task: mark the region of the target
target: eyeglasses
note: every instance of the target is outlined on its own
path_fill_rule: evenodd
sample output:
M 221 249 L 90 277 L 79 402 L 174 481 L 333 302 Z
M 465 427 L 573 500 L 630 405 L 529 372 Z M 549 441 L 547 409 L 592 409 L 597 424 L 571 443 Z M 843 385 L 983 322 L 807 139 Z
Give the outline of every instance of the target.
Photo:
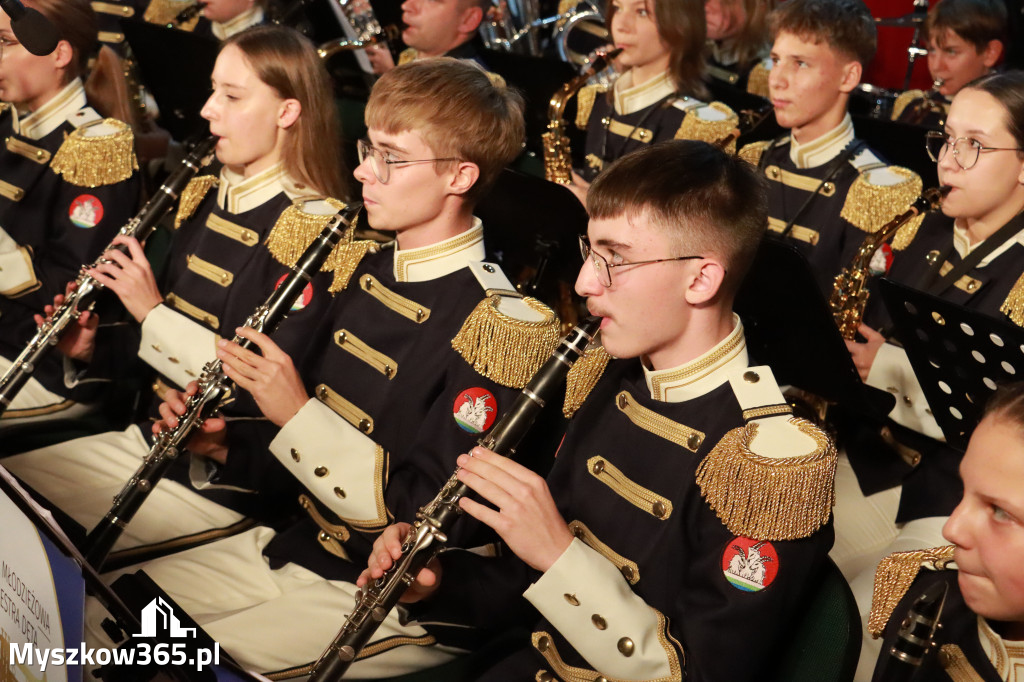
M 400 160 L 391 158 L 390 153 L 375 147 L 366 139 L 360 139 L 357 143 L 357 151 L 360 164 L 368 158 L 370 162 L 370 167 L 378 181 L 386 184 L 390 178 L 391 166 L 401 164 L 405 165 L 446 161 L 462 161 L 456 157 L 451 157 L 411 160 Z
M 982 152 L 997 151 L 1024 151 L 1020 148 L 999 148 L 982 146 L 980 142 L 972 138 L 963 137 L 953 138 L 940 131 L 928 131 L 925 137 L 926 149 L 933 162 L 940 162 L 944 157 L 948 148 L 952 147 L 954 159 L 963 170 L 969 170 L 976 165 Z
M 593 264 L 594 269 L 599 281 L 607 288 L 612 286 L 611 267 L 634 266 L 665 262 L 701 259 L 706 258 L 701 256 L 688 256 L 631 262 L 623 262 L 611 264 L 602 256 L 593 250 L 587 236 L 579 235 L 579 241 L 580 251 L 584 261 L 590 260 Z

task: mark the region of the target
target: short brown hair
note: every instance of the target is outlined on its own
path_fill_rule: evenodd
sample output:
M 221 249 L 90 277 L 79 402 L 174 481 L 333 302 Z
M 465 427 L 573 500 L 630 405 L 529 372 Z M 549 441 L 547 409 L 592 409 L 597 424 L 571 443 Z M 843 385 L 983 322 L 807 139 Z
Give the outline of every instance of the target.
M 73 57 L 65 73 L 64 83 L 68 83 L 75 78 L 85 75 L 88 62 L 96 50 L 98 29 L 95 14 L 89 0 L 25 0 L 24 4 L 37 10 L 53 25 L 60 39 L 69 42 L 73 52 Z
M 620 158 L 599 175 L 588 191 L 587 209 L 591 219 L 646 216 L 651 223 L 670 233 L 677 244 L 684 245 L 689 255 L 714 254 L 722 259 L 727 271 L 720 290 L 731 300 L 737 291 L 756 253 L 767 226 L 767 189 L 765 181 L 751 164 L 708 143 L 690 140 L 672 140 L 659 143 Z
M 490 75 L 472 63 L 445 57 L 413 61 L 398 67 L 382 76 L 373 87 L 365 111 L 366 126 L 392 134 L 415 131 L 438 157 L 455 157 L 476 164 L 481 172 L 478 181 L 464 196 L 467 201 L 474 204 L 493 183 L 503 168 L 514 160 L 521 151 L 524 137 L 523 101 L 519 94 L 507 87 L 499 77 Z
M 784 31 L 816 43 L 823 42 L 833 50 L 848 58 L 859 62 L 865 68 L 874 57 L 877 47 L 877 30 L 870 12 L 862 0 L 785 0 L 769 15 L 769 26 L 773 39 Z
M 282 156 L 286 171 L 293 179 L 306 183 L 316 192 L 343 199 L 348 199 L 348 184 L 341 171 L 339 124 L 331 95 L 333 91 L 330 78 L 310 41 L 295 30 L 277 25 L 263 25 L 249 28 L 227 39 L 222 46 L 233 45 L 240 49 L 260 80 L 275 90 L 281 98 L 299 100 L 301 115 L 288 132 L 292 139 L 284 145 Z
M 942 35 L 948 30 L 953 32 L 974 46 L 977 52 L 983 51 L 992 40 L 998 40 L 1005 46 L 1008 40 L 1008 18 L 1006 4 L 1001 0 L 941 0 L 929 11 L 925 24 L 925 36 L 931 41 L 932 35 L 941 40 Z

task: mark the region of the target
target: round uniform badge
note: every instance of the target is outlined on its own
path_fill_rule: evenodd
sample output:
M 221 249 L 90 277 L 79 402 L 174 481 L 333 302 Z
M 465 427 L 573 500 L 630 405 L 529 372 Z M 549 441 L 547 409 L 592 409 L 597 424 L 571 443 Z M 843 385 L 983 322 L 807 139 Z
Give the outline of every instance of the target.
M 104 213 L 103 205 L 97 197 L 87 194 L 83 194 L 74 199 L 69 208 L 69 217 L 72 223 L 78 227 L 83 228 L 92 228 L 102 220 Z
M 888 243 L 883 243 L 873 255 L 869 263 L 869 269 L 871 274 L 875 276 L 885 276 L 889 271 L 894 259 L 894 255 L 892 249 Z
M 311 302 L 313 295 L 313 288 L 312 283 L 307 283 L 300 296 L 297 297 L 290 309 L 291 312 L 295 312 L 304 309 Z M 288 276 L 287 274 L 281 276 L 275 285 L 275 291 L 278 289 Z
M 743 537 L 736 537 L 727 544 L 722 556 L 722 570 L 726 580 L 734 587 L 745 592 L 755 592 L 765 589 L 773 582 L 779 569 L 779 559 L 775 548 L 770 542 Z
M 473 387 L 460 391 L 453 405 L 453 417 L 460 428 L 470 433 L 482 433 L 491 427 L 497 415 L 497 402 L 492 393 L 483 388 Z

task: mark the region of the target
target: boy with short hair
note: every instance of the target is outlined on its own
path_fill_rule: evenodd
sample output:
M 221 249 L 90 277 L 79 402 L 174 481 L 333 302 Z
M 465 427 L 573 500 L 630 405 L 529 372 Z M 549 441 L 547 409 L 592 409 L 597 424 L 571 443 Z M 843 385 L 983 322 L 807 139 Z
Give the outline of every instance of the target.
M 484 501 L 461 498 L 463 511 L 496 530 L 509 549 L 494 559 L 450 551 L 442 554 L 440 585 L 426 572 L 407 599 L 430 598 L 411 610 L 414 617 L 487 625 L 526 608 L 522 595 L 541 613 L 526 613 L 534 627 L 531 641 L 480 678 L 485 680 L 672 679 L 764 680 L 783 634 L 797 612 L 809 580 L 822 566 L 833 537 L 829 521 L 835 452 L 826 435 L 811 424 L 792 418 L 768 367 L 750 367 L 742 324 L 732 310 L 733 300 L 765 230 L 763 183 L 747 164 L 706 143 L 680 140 L 660 143 L 617 160 L 594 183 L 588 196 L 589 230 L 581 245 L 585 261 L 575 286 L 592 313 L 603 317 L 600 334 L 606 353 L 614 357 L 572 421 L 547 480 L 511 460 L 479 447 L 459 458 L 460 476 Z M 377 577 L 399 557 L 403 524 L 382 533 L 361 583 Z M 727 653 L 742 641 L 744 665 Z
M 921 192 L 921 179 L 909 169 L 887 165 L 861 140 L 857 139 L 847 107 L 850 95 L 876 52 L 876 29 L 870 13 L 861 0 L 786 0 L 770 16 L 773 66 L 769 78 L 770 95 L 778 123 L 791 133 L 775 140 L 749 144 L 739 153 L 757 166 L 769 180 L 769 233 L 798 247 L 808 258 L 824 292 L 830 292 L 834 276 L 851 261 L 866 236 L 906 208 Z M 903 248 L 913 236 L 918 220 L 905 226 L 893 241 L 893 248 Z
M 477 48 L 475 37 L 490 5 L 489 0 L 405 0 L 402 4 L 403 42 L 408 46 L 399 57 L 399 65 L 418 59 L 444 56 L 475 61 L 482 66 L 486 66 Z M 385 73 L 395 66 L 388 48 L 383 45 L 368 48 L 367 53 L 375 74 Z

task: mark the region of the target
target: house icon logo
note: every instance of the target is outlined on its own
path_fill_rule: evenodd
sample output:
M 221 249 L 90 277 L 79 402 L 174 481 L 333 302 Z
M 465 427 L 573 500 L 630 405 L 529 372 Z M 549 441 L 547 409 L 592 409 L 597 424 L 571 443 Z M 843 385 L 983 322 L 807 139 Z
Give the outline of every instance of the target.
M 180 626 L 179 619 L 175 616 L 172 608 L 160 597 L 156 597 L 141 611 L 142 632 L 131 636 L 136 637 L 157 637 L 159 633 L 165 633 L 171 638 L 196 637 L 196 628 L 184 628 Z

